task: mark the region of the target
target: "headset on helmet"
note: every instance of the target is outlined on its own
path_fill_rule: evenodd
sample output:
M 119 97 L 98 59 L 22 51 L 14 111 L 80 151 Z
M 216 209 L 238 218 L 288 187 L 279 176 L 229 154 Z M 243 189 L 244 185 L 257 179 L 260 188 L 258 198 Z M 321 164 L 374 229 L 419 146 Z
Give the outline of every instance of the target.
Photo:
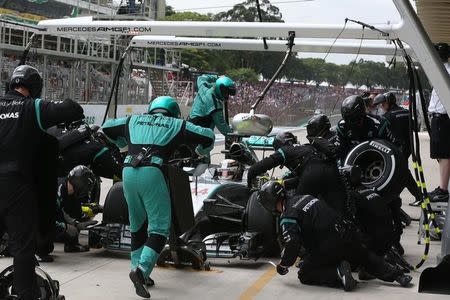
M 285 146 L 297 144 L 297 138 L 293 133 L 289 132 L 279 132 L 275 137 L 273 143 L 273 147 L 276 151 L 277 150 L 282 147 Z
M 450 48 L 449 44 L 445 43 L 436 43 L 434 46 L 440 57 L 442 61 L 447 62 L 449 58 L 450 54 Z
M 397 100 L 395 94 L 391 92 L 386 92 L 388 93 L 379 94 L 375 97 L 374 101 L 374 105 L 378 105 L 385 102 L 389 104 L 390 106 L 397 103 L 396 102 Z
M 257 195 L 257 199 L 261 206 L 262 206 L 268 211 L 272 213 L 277 213 L 277 202 L 285 198 L 286 194 L 285 188 L 279 182 L 271 180 L 263 184 Z
M 94 174 L 90 169 L 83 165 L 79 165 L 74 168 L 69 172 L 68 179 L 69 183 L 73 186 L 74 194 L 77 199 L 81 199 L 87 201 L 90 197 L 91 192 L 94 187 L 96 182 L 96 178 Z
M 10 89 L 13 90 L 16 88 L 21 86 L 29 90 L 31 98 L 36 98 L 40 97 L 43 85 L 43 80 L 37 69 L 28 65 L 21 65 L 16 68 L 13 72 L 10 81 Z
M 306 127 L 307 131 L 307 137 L 320 137 L 322 136 L 330 130 L 331 126 L 330 120 L 329 119 L 326 115 L 322 114 L 320 114 L 313 116 L 308 122 Z
M 66 298 L 62 295 L 59 295 L 60 286 L 58 281 L 53 279 L 43 270 L 42 270 L 38 265 L 35 269 L 35 271 L 37 286 L 36 293 L 37 291 L 36 299 L 49 300 L 63 300 Z M 0 273 L 0 299 L 7 299 L 9 295 L 10 299 L 22 299 L 10 293 L 13 289 L 13 284 L 14 270 L 13 266 L 9 266 Z
M 364 100 L 361 96 L 359 96 L 353 95 L 355 96 L 350 96 L 345 99 L 342 104 L 341 109 L 341 114 L 346 123 L 352 124 L 356 124 L 363 119 L 366 114 L 366 109 L 365 105 Z
M 228 99 L 230 95 L 234 96 L 236 93 L 236 87 L 234 81 L 230 78 L 226 76 L 221 76 L 216 80 L 215 85 L 215 93 L 221 101 L 222 100 L 228 100 Z
M 178 104 L 172 97 L 168 96 L 161 96 L 154 99 L 149 106 L 148 111 L 148 113 L 153 114 L 160 113 L 176 118 L 180 118 L 181 116 L 181 112 Z

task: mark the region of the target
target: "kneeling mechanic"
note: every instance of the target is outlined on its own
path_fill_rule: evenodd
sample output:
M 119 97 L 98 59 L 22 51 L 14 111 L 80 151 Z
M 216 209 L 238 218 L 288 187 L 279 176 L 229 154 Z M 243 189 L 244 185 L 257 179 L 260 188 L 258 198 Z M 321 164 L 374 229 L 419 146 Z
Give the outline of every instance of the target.
M 345 291 L 351 291 L 356 287 L 357 281 L 352 277 L 350 263 L 364 268 L 371 274 L 382 280 L 390 282 L 396 281 L 406 288 L 409 284 L 413 277 L 404 274 L 401 270 L 389 264 L 385 260 L 366 249 L 361 244 L 355 237 L 353 225 L 340 219 L 336 213 L 322 201 L 309 195 L 297 195 L 290 198 L 286 197 L 284 187 L 277 182 L 269 181 L 262 188 L 258 194 L 258 201 L 265 209 L 273 213 L 281 213 L 280 223 L 285 246 L 280 263 L 277 267 L 277 272 L 281 275 L 288 274 L 288 268 L 295 263 L 302 244 L 306 250 L 306 254 L 300 263 L 300 268 L 298 272 L 298 278 L 303 284 L 320 285 L 335 287 L 343 287 Z

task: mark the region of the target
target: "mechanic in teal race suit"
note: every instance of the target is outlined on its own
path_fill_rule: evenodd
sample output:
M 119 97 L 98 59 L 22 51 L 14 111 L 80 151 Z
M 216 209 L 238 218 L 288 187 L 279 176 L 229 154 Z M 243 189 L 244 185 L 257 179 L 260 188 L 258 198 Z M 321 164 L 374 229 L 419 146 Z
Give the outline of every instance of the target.
M 201 127 L 180 119 L 180 110 L 176 101 L 168 96 L 162 96 L 153 100 L 149 107 L 147 114 L 135 115 L 129 117 L 109 120 L 102 126 L 102 130 L 109 139 L 121 148 L 128 145 L 128 154 L 125 159 L 123 173 L 123 188 L 129 211 L 131 238 L 131 267 L 130 278 L 134 285 L 138 295 L 145 298 L 150 298 L 146 284 L 159 255 L 166 243 L 171 223 L 171 200 L 162 168 L 180 144 L 198 145 L 195 150 L 200 156 L 207 155 L 214 145 L 215 135 L 211 129 Z
M 199 76 L 197 80 L 198 92 L 195 98 L 188 120 L 196 125 L 214 130 L 215 126 L 225 136 L 233 131 L 227 123 L 224 116 L 224 104 L 223 102 L 228 100 L 230 95 L 236 95 L 236 89 L 234 81 L 228 77 L 225 76 L 217 77 L 217 75 L 211 75 L 206 74 Z

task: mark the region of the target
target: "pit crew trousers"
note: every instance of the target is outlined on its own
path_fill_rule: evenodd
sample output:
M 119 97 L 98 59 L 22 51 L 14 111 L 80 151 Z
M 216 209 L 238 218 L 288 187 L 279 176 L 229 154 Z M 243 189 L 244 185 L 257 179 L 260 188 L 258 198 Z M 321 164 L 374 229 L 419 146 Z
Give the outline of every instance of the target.
M 162 172 L 159 168 L 151 166 L 138 168 L 128 167 L 123 168 L 123 180 L 124 194 L 128 205 L 130 225 L 130 230 L 132 235 L 131 242 L 131 269 L 138 267 L 142 270 L 145 277 L 148 277 L 152 271 L 159 255 L 165 245 L 169 233 L 171 222 L 171 206 L 170 197 L 165 178 Z
M 13 278 L 14 293 L 18 295 L 19 299 L 26 300 L 36 299 L 32 296 L 36 285 L 35 269 L 36 261 L 35 257 L 36 239 L 36 198 L 34 186 L 26 180 L 18 173 L 12 174 L 0 174 L 0 189 L 2 193 L 0 200 L 0 221 L 2 226 L 5 226 L 9 237 L 10 250 L 14 259 L 13 263 L 14 267 L 14 280 Z
M 380 257 L 368 250 L 359 243 L 354 241 L 343 238 L 336 234 L 324 238 L 315 251 L 310 251 L 300 263 L 300 268 L 298 272 L 298 277 L 301 283 L 311 285 L 317 285 L 334 287 L 338 287 L 342 285 L 336 269 L 344 259 L 354 265 L 363 267 L 371 274 L 384 281 L 393 282 L 397 276 L 403 274 L 399 270 L 389 264 Z

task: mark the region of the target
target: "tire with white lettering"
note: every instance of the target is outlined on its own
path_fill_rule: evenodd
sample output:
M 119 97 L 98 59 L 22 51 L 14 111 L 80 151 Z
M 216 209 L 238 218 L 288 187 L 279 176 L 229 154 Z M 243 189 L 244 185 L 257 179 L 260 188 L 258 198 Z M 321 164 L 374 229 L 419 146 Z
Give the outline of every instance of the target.
M 121 224 L 128 225 L 129 223 L 128 207 L 125 198 L 123 190 L 123 186 L 122 182 L 117 182 L 112 186 L 107 195 L 105 199 L 103 210 L 103 223 L 110 224 Z
M 263 255 L 267 257 L 278 257 L 280 254 L 280 245 L 278 240 L 277 227 L 277 218 L 272 214 L 262 207 L 257 200 L 257 192 L 254 192 L 250 197 L 247 204 L 244 223 L 245 223 L 245 230 L 248 232 L 257 232 L 262 234 L 264 251 Z
M 407 169 L 406 161 L 403 155 L 395 145 L 384 140 L 373 140 L 366 141 L 354 147 L 348 154 L 344 162 L 345 165 L 355 166 L 359 166 L 362 172 L 362 184 L 368 188 L 374 188 L 383 196 L 400 194 L 404 188 Z

